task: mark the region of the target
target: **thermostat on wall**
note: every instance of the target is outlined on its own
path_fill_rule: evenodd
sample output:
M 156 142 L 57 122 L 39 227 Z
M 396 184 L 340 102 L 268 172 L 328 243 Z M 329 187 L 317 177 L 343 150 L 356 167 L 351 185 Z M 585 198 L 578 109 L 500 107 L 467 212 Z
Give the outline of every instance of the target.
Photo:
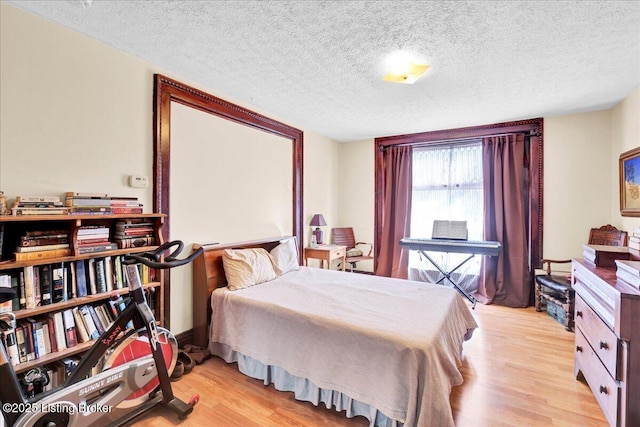
M 130 187 L 141 188 L 147 188 L 148 186 L 148 177 L 144 176 L 140 176 L 133 175 L 129 176 L 129 183 Z

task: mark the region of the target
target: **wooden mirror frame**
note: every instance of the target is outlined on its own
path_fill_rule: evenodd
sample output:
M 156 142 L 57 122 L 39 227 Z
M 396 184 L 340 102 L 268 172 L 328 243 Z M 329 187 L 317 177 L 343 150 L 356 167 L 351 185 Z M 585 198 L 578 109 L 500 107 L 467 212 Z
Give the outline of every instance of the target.
M 154 77 L 154 113 L 153 117 L 154 135 L 154 175 L 153 200 L 154 212 L 169 214 L 170 206 L 170 154 L 171 134 L 170 125 L 172 101 L 237 123 L 290 139 L 293 146 L 292 169 L 292 233 L 301 243 L 303 234 L 303 132 L 297 129 L 179 82 L 157 73 Z M 168 273 L 165 277 L 164 295 L 165 307 L 165 324 L 170 324 L 170 278 Z M 162 236 L 165 241 L 169 241 L 171 217 L 167 216 L 162 228 Z M 299 245 L 299 259 L 302 260 L 302 245 Z

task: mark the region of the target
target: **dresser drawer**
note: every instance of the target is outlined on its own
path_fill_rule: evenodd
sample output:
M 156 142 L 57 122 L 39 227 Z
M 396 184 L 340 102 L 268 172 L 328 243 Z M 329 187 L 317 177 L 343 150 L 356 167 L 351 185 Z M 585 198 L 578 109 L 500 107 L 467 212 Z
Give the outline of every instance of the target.
M 622 373 L 620 367 L 620 343 L 617 337 L 583 299 L 576 293 L 575 310 L 575 326 L 580 329 L 593 349 L 613 378 L 620 380 Z
M 332 250 L 332 258 L 337 258 L 342 257 L 345 255 L 346 249 L 345 247 L 340 247 L 342 248 L 337 248 Z
M 620 390 L 616 382 L 611 376 L 585 338 L 580 329 L 576 329 L 575 334 L 576 335 L 575 364 L 576 371 L 581 371 L 598 402 L 610 425 L 613 426 L 618 426 L 618 410 L 620 403 Z

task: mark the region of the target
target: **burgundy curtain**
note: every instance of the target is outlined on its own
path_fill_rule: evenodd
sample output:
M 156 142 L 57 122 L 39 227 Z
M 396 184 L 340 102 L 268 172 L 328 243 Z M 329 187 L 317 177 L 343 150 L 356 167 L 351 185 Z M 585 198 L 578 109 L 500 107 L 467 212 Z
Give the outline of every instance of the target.
M 408 251 L 401 248 L 399 244 L 400 239 L 409 236 L 411 213 L 412 172 L 412 148 L 408 146 L 387 147 L 384 152 L 383 165 L 382 224 L 383 224 L 376 270 L 376 275 L 406 279 L 408 275 Z
M 530 301 L 531 281 L 528 270 L 527 229 L 525 202 L 525 172 L 526 156 L 524 134 L 514 134 L 501 136 L 487 137 L 483 139 L 484 217 L 484 240 L 499 241 L 502 245 L 502 253 L 496 257 L 484 257 L 481 282 L 476 295 L 479 301 L 487 304 L 492 303 L 513 307 L 527 307 Z

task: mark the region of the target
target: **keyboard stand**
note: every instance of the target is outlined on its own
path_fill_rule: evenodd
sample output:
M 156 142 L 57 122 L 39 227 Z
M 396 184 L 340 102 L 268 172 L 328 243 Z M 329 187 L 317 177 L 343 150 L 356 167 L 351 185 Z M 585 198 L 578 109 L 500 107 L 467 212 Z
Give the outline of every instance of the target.
M 446 279 L 461 293 L 472 303 L 473 309 L 475 309 L 476 299 L 462 287 L 452 278 L 452 274 L 476 255 L 495 256 L 499 255 L 502 250 L 501 244 L 496 241 L 463 241 L 432 239 L 403 238 L 399 241 L 401 246 L 410 250 L 416 250 L 433 264 L 443 276 L 435 283 L 440 283 Z M 427 251 L 451 253 L 461 253 L 470 255 L 450 271 L 446 271 L 433 260 L 427 253 Z
M 434 283 L 438 284 L 446 279 L 461 293 L 472 303 L 472 309 L 475 309 L 476 304 L 477 300 L 456 282 L 451 276 L 455 271 L 461 267 L 475 256 L 475 254 L 471 254 L 461 262 L 454 268 L 447 272 L 442 268 L 423 250 L 419 250 L 418 253 L 428 259 L 438 270 L 443 276 Z

